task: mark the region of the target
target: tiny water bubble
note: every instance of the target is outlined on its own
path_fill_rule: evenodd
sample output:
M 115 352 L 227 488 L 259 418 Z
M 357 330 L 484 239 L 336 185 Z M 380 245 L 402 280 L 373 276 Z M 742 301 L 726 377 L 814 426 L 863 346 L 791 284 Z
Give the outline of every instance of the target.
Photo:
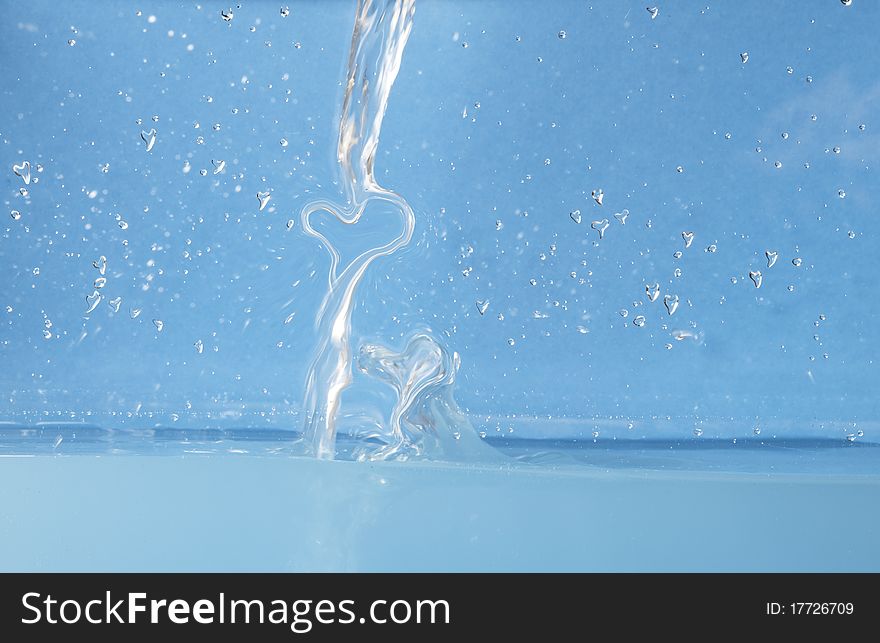
M 568 36 L 567 35 L 566 31 L 562 30 L 561 30 L 557 33 L 557 37 L 560 39 L 564 39 Z
M 846 193 L 845 190 L 841 189 L 839 189 L 838 192 L 838 197 L 842 199 L 846 197 Z
M 801 257 L 796 257 L 792 259 L 792 263 L 794 267 L 799 267 L 802 265 L 803 261 Z
M 856 238 L 856 234 L 854 231 L 850 230 L 851 231 L 848 231 L 847 235 L 849 239 L 854 239 Z
M 282 138 L 281 137 L 280 142 L 281 147 L 288 147 L 289 143 L 287 139 L 286 138 Z
M 515 339 L 513 338 L 508 338 L 507 340 L 507 344 L 512 347 L 513 346 L 515 345 Z

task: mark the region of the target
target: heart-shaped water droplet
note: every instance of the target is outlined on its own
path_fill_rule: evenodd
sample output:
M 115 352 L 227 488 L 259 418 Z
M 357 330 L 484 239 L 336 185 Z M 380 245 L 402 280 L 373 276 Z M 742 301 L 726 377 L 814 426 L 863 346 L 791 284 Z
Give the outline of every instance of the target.
M 225 169 L 226 165 L 226 160 L 212 160 L 212 164 L 214 165 L 214 169 L 213 174 L 215 175 L 221 173 Z
M 754 284 L 756 288 L 760 288 L 762 284 L 763 277 L 761 271 L 749 271 L 749 277 Z
M 669 315 L 673 315 L 676 311 L 679 305 L 679 296 L 677 295 L 668 294 L 664 296 L 664 304 L 667 310 Z
M 110 306 L 114 313 L 118 313 L 121 305 L 122 299 L 121 297 L 117 297 L 108 301 L 108 305 Z
M 31 167 L 29 161 L 25 160 L 21 164 L 17 165 L 13 165 L 13 172 L 23 180 L 26 185 L 30 183 L 31 177 Z
M 475 303 L 478 311 L 480 315 L 484 315 L 488 308 L 490 303 L 488 299 L 482 300 L 478 299 Z
M 767 267 L 772 268 L 777 261 L 778 257 L 778 251 L 767 250 L 765 252 L 765 256 L 767 260 Z
M 86 299 L 88 307 L 85 314 L 89 314 L 94 311 L 97 306 L 98 306 L 102 299 L 102 295 L 96 289 L 92 294 L 87 296 Z
M 591 196 L 595 200 L 597 204 L 601 206 L 603 204 L 604 194 L 603 190 L 600 188 L 593 190 Z
M 577 209 L 570 212 L 570 217 L 576 224 L 580 224 L 582 220 L 581 213 L 579 209 Z
M 621 224 L 625 225 L 627 219 L 629 215 L 629 209 L 625 209 L 620 212 L 613 215 Z
M 265 192 L 257 192 L 256 196 L 258 200 L 259 204 L 259 211 L 263 211 L 269 202 L 271 198 L 271 193 L 267 191 Z
M 609 226 L 609 222 L 607 218 L 591 222 L 591 228 L 597 231 L 601 240 L 604 236 L 605 232 Z
M 654 302 L 658 299 L 660 292 L 660 287 L 659 283 L 652 284 L 646 284 L 645 288 L 646 292 L 646 295 L 650 302 Z
M 156 141 L 157 135 L 157 130 L 153 127 L 149 132 L 145 131 L 141 131 L 140 135 L 142 139 L 145 143 L 147 152 L 151 151 Z
M 685 243 L 685 247 L 686 249 L 690 247 L 693 241 L 694 237 L 694 233 L 691 231 L 687 231 L 680 233 Z
M 106 257 L 102 255 L 96 260 L 92 262 L 93 267 L 99 271 L 101 275 L 105 274 L 107 263 Z

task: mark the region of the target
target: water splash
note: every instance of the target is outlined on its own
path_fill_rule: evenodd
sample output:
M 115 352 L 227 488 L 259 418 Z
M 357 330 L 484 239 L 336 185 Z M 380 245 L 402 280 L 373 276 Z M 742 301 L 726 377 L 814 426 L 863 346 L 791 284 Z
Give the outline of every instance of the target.
M 413 210 L 403 197 L 379 185 L 374 176 L 374 161 L 389 96 L 400 67 L 405 46 L 413 24 L 415 0 L 359 0 L 349 55 L 347 81 L 339 127 L 337 153 L 346 200 L 342 205 L 326 200 L 317 200 L 305 205 L 301 212 L 302 227 L 306 233 L 320 240 L 330 255 L 328 290 L 317 316 L 319 344 L 307 377 L 304 407 L 305 418 L 304 435 L 315 456 L 330 459 L 335 455 L 336 419 L 343 392 L 352 382 L 351 320 L 355 292 L 369 265 L 378 258 L 392 254 L 411 240 L 415 223 Z M 375 210 L 378 205 L 386 215 L 389 208 L 402 225 L 390 225 L 382 228 L 399 233 L 382 245 L 365 250 L 340 270 L 340 252 L 325 235 L 312 225 L 312 216 L 317 213 L 328 213 L 347 226 L 355 226 L 368 209 Z

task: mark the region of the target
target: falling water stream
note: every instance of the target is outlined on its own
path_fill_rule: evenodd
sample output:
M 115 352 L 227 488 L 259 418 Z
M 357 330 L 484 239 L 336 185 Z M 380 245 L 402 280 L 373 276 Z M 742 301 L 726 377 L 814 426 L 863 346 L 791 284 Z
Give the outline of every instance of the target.
M 368 267 L 378 258 L 390 255 L 409 243 L 415 227 L 415 213 L 404 197 L 379 185 L 374 174 L 374 162 L 386 108 L 413 24 L 415 0 L 359 0 L 353 31 L 343 106 L 339 124 L 337 155 L 346 202 L 341 204 L 322 199 L 308 203 L 300 212 L 304 231 L 320 240 L 330 255 L 328 290 L 317 316 L 319 343 L 307 376 L 304 436 L 314 455 L 321 458 L 334 458 L 338 416 L 343 392 L 352 383 L 354 358 L 351 342 L 351 323 L 356 291 Z M 398 397 L 387 428 L 387 444 L 368 456 L 377 459 L 402 456 L 441 446 L 446 438 L 460 439 L 463 428 L 473 432 L 455 404 L 451 394 L 458 363 L 458 354 L 449 355 L 429 334 L 422 332 L 413 335 L 401 353 L 374 343 L 361 347 L 358 368 L 394 387 Z M 312 219 L 327 212 L 346 227 L 347 240 L 358 234 L 357 224 L 366 215 L 382 218 L 382 238 L 388 240 L 363 251 L 348 263 L 342 262 L 340 249 Z M 434 437 L 425 443 L 425 435 Z

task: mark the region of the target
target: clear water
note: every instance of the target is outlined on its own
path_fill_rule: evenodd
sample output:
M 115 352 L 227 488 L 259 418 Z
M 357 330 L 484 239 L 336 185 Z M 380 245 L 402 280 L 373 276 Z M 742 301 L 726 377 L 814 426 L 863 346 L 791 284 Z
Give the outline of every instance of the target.
M 0 140 L 7 216 L 0 229 L 0 441 L 6 568 L 623 569 L 876 569 L 878 447 L 876 260 L 880 94 L 875 76 L 879 8 L 868 2 L 769 7 L 760 2 L 646 9 L 634 3 L 417 2 L 386 0 L 375 2 L 103 3 L 100 20 L 87 2 L 13 4 L 4 8 Z M 161 533 L 162 547 L 83 549 L 101 532 L 125 542 Z M 860 56 L 841 58 L 841 42 Z

